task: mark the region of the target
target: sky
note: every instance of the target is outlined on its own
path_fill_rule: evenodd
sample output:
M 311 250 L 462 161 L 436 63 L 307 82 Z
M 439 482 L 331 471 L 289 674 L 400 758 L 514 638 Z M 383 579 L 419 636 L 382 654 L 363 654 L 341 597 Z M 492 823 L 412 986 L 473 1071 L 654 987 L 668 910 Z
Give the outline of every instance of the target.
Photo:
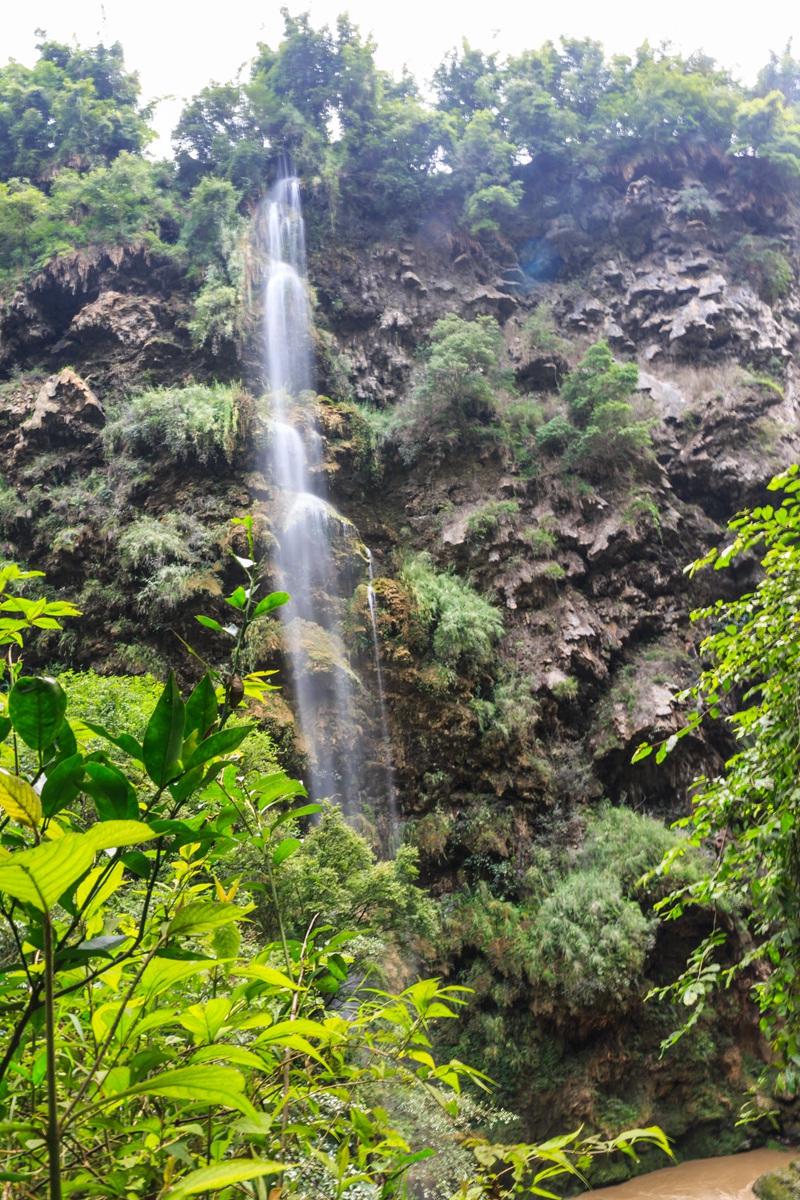
M 129 67 L 139 71 L 144 101 L 172 95 L 158 106 L 155 124 L 162 138 L 153 148 L 156 154 L 169 153 L 169 133 L 177 121 L 182 99 L 193 95 L 212 79 L 226 83 L 253 54 L 258 40 L 277 45 L 283 24 L 279 9 L 285 2 L 293 14 L 309 10 L 314 26 L 333 22 L 339 12 L 346 10 L 364 34 L 371 33 L 378 45 L 377 65 L 398 74 L 405 63 L 422 83 L 428 79 L 446 52 L 464 37 L 474 46 L 508 55 L 562 36 L 593 37 L 603 42 L 609 53 L 630 53 L 647 38 L 654 45 L 666 40 L 686 54 L 701 47 L 746 82 L 752 82 L 772 49 L 780 52 L 793 34 L 800 55 L 800 9 L 786 0 L 771 0 L 758 6 L 739 0 L 675 0 L 657 5 L 639 0 L 560 0 L 537 4 L 527 0 L 355 0 L 261 0 L 195 0 L 37 0 L 31 7 L 18 0 L 0 0 L 0 64 L 12 58 L 31 66 L 36 59 L 36 28 L 42 28 L 51 39 L 91 44 L 121 40 Z

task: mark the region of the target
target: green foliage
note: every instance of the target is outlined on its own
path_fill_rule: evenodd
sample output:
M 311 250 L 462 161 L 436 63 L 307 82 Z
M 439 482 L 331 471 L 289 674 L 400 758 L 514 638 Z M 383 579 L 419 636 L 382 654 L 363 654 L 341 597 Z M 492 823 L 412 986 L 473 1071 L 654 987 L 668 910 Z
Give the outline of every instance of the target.
M 20 657 L 5 660 L 0 753 L 0 909 L 5 937 L 0 965 L 0 1112 L 4 1133 L 0 1162 L 4 1180 L 51 1197 L 209 1194 L 255 1179 L 282 1195 L 340 1197 L 359 1184 L 388 1197 L 402 1191 L 407 1168 L 433 1150 L 413 1151 L 382 1104 L 386 1088 L 413 1092 L 458 1123 L 461 1080 L 486 1088 L 480 1073 L 455 1060 L 437 1064 L 431 1053 L 430 1024 L 453 1017 L 466 989 L 423 979 L 397 995 L 374 991 L 363 997 L 350 981 L 352 933 L 321 923 L 315 884 L 324 883 L 326 909 L 355 923 L 430 925 L 430 913 L 415 887 L 415 853 L 408 849 L 392 864 L 376 864 L 365 845 L 330 808 L 305 840 L 301 824 L 321 808 L 304 802 L 305 788 L 279 771 L 244 779 L 233 760 L 251 727 L 228 720 L 249 682 L 238 680 L 238 660 L 249 622 L 287 602 L 282 592 L 258 599 L 259 569 L 253 558 L 238 557 L 249 583 L 225 598 L 242 620 L 233 633 L 206 616 L 201 623 L 235 640 L 228 673 L 206 673 L 185 701 L 172 672 L 146 715 L 140 707 L 153 681 L 100 686 L 97 679 L 64 674 L 86 701 L 72 703 L 57 680 L 23 675 Z M 471 1197 L 510 1195 L 521 1175 L 574 1172 L 577 1158 L 613 1148 L 572 1137 L 558 1147 L 516 1146 L 512 1180 L 498 1148 L 473 1137 L 477 1172 L 462 1182 Z M 0 643 L 19 649 L 32 628 L 60 628 L 61 618 L 79 615 L 69 603 L 29 600 L 14 590 L 34 575 L 11 565 L 0 572 Z M 268 894 L 277 937 L 265 945 L 242 947 L 256 895 Z M 115 762 L 102 749 L 86 753 L 75 736 L 86 728 L 123 755 Z M 133 716 L 135 732 L 87 721 L 90 715 Z M 19 738 L 37 755 L 29 776 L 19 766 Z M 243 851 L 256 860 L 246 883 L 236 870 Z M 343 988 L 348 1003 L 336 1010 L 328 1000 Z M 632 1137 L 665 1144 L 660 1130 Z M 252 520 L 240 520 L 252 553 Z
M 472 421 L 486 420 L 495 408 L 495 390 L 501 385 L 503 378 L 499 362 L 502 346 L 502 336 L 495 320 L 489 317 L 481 317 L 469 322 L 451 313 L 435 322 L 431 332 L 431 348 L 426 362 L 423 380 L 417 391 L 425 413 L 431 418 L 454 418 L 463 432 Z
M 783 251 L 783 243 L 777 239 L 748 235 L 738 241 L 731 252 L 730 261 L 738 278 L 745 279 L 751 283 L 763 300 L 771 305 L 787 293 L 792 281 L 792 268 Z
M 470 540 L 480 541 L 493 534 L 505 519 L 512 518 L 519 513 L 519 502 L 512 500 L 491 500 L 472 513 L 467 520 L 467 535 Z
M 137 108 L 139 89 L 138 75 L 126 71 L 121 44 L 83 48 L 45 40 L 37 45 L 40 57 L 32 69 L 12 60 L 0 69 L 0 178 L 25 177 L 40 183 L 50 179 L 63 166 L 80 170 L 109 164 L 122 152 L 139 153 L 154 135 L 146 123 L 150 113 Z
M 363 837 L 348 825 L 340 810 L 326 801 L 317 823 L 312 827 L 283 873 L 278 891 L 287 931 L 300 939 L 317 913 L 317 920 L 342 928 L 369 928 L 375 935 L 392 935 L 392 940 L 405 942 L 413 935 L 432 936 L 436 928 L 433 904 L 415 884 L 418 875 L 416 850 L 410 846 L 400 846 L 396 859 L 377 862 L 373 851 Z M 273 918 L 265 913 L 266 928 Z
M 524 744 L 534 741 L 534 731 L 539 713 L 538 705 L 532 693 L 530 679 L 523 675 L 508 671 L 504 671 L 493 687 L 490 698 L 474 697 L 470 705 L 477 717 L 481 733 L 502 743 L 518 740 Z
M 606 1008 L 628 1003 L 641 992 L 645 961 L 654 939 L 654 921 L 645 917 L 638 904 L 624 898 L 619 879 L 609 872 L 587 869 L 572 874 L 559 883 L 537 911 L 534 935 L 527 947 L 526 970 L 532 981 L 541 979 L 556 1000 L 574 1011 L 597 1007 Z
M 649 421 L 638 420 L 628 399 L 638 382 L 638 367 L 634 364 L 619 364 L 615 362 L 606 341 L 600 341 L 589 348 L 581 361 L 560 386 L 560 397 L 567 404 L 571 421 L 559 413 L 536 431 L 537 441 L 542 448 L 564 454 L 565 463 L 594 478 L 628 472 L 652 456 Z
M 541 449 L 555 453 L 562 453 L 575 441 L 577 434 L 575 427 L 563 414 L 557 414 L 536 431 L 536 441 Z
M 666 884 L 663 879 L 651 874 L 667 854 L 673 855 L 678 847 L 686 851 L 684 839 L 655 818 L 636 813 L 625 806 L 605 805 L 592 815 L 587 824 L 585 837 L 581 847 L 580 860 L 583 869 L 614 873 L 626 899 L 646 899 L 651 903 L 664 896 Z M 704 857 L 693 850 L 675 860 L 676 878 L 682 886 L 699 881 L 705 868 Z M 644 875 L 650 875 L 646 885 L 642 882 Z
M 236 446 L 240 419 L 240 405 L 243 395 L 241 387 L 235 384 L 192 384 L 181 388 L 162 388 L 141 393 L 127 403 L 119 419 L 107 426 L 105 433 L 108 445 L 114 450 L 142 456 L 159 455 L 178 460 L 194 460 L 206 465 L 217 458 L 232 461 Z
M 554 682 L 551 689 L 556 699 L 565 700 L 572 700 L 576 698 L 579 692 L 579 685 L 577 680 L 572 676 L 568 676 Z
M 688 904 L 706 903 L 744 912 L 756 943 L 724 974 L 715 950 L 727 935 L 718 929 L 697 949 L 672 991 L 688 1009 L 688 1019 L 667 1044 L 696 1022 L 713 988 L 756 960 L 766 960 L 771 970 L 754 988 L 763 1014 L 763 1027 L 783 1067 L 787 1087 L 797 1086 L 798 961 L 800 942 L 796 806 L 797 786 L 796 692 L 800 669 L 796 631 L 800 584 L 798 466 L 794 466 L 770 482 L 770 490 L 784 493 L 780 503 L 743 512 L 729 523 L 734 540 L 722 550 L 714 549 L 691 566 L 692 573 L 711 565 L 722 570 L 758 548 L 764 575 L 754 591 L 732 601 L 718 600 L 692 616 L 712 623 L 700 651 L 707 664 L 697 684 L 682 698 L 694 700 L 695 708 L 685 726 L 656 749 L 659 762 L 707 716 L 726 721 L 738 744 L 722 776 L 695 779 L 691 814 L 677 823 L 688 831 L 688 838 L 665 856 L 659 872 L 671 872 L 687 846 L 698 846 L 718 838 L 720 850 L 706 871 L 686 888 L 680 887 L 662 903 L 671 916 L 680 914 Z M 649 756 L 655 747 L 643 743 L 633 761 Z
M 577 426 L 584 428 L 605 404 L 625 402 L 638 385 L 638 368 L 635 363 L 621 364 L 616 363 L 606 342 L 600 340 L 589 348 L 581 361 L 564 382 L 560 390 L 561 398 L 567 403 L 570 415 Z
M 531 312 L 527 318 L 523 327 L 523 342 L 525 347 L 532 356 L 543 357 L 565 356 L 571 348 L 571 342 L 559 335 L 556 329 L 551 304 L 541 301 Z
M 551 558 L 557 549 L 558 543 L 557 529 L 558 525 L 555 518 L 544 516 L 535 529 L 528 529 L 523 532 L 523 536 L 530 547 L 534 557 L 544 559 Z
M 446 668 L 472 670 L 491 661 L 494 654 L 494 644 L 503 634 L 503 619 L 501 613 L 482 597 L 467 583 L 453 573 L 436 571 L 429 554 L 423 553 L 410 558 L 402 568 L 401 579 L 413 594 L 434 660 Z

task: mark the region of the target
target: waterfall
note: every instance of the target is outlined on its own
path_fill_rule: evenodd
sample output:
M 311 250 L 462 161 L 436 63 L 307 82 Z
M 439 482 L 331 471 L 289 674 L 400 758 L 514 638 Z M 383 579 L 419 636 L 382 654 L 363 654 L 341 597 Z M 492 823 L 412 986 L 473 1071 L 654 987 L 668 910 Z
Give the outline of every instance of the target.
M 369 573 L 369 579 L 367 595 L 372 631 L 377 682 L 378 686 L 381 733 L 385 757 L 385 774 L 386 796 L 389 812 L 391 838 L 393 842 L 397 842 L 398 822 L 396 795 L 392 762 L 391 744 L 386 707 L 380 651 L 375 600 L 373 565 L 372 553 L 366 548 Z
M 321 480 L 321 442 L 304 400 L 312 387 L 312 327 L 306 275 L 306 255 L 299 180 L 285 170 L 262 204 L 262 228 L 268 259 L 264 297 L 265 368 L 270 397 L 271 469 L 279 495 L 276 531 L 279 544 L 277 563 L 282 585 L 293 599 L 283 612 L 285 638 L 295 691 L 300 732 L 309 756 L 312 791 L 317 796 L 339 796 L 344 808 L 357 807 L 361 785 L 360 739 L 354 718 L 353 689 L 358 686 L 338 631 L 341 613 L 338 559 L 347 558 L 356 544 L 355 529 L 328 503 Z

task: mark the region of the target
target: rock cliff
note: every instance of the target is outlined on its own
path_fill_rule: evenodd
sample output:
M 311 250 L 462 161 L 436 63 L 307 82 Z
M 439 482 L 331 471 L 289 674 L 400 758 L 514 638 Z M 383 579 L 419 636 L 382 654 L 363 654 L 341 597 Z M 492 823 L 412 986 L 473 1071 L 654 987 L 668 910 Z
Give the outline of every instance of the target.
M 663 767 L 629 765 L 640 740 L 673 732 L 682 719 L 676 695 L 697 672 L 697 635 L 688 613 L 721 586 L 744 588 L 755 574 L 689 581 L 683 568 L 723 537 L 724 522 L 739 508 L 759 500 L 771 475 L 800 456 L 799 399 L 793 362 L 800 297 L 793 281 L 777 292 L 758 240 L 777 239 L 790 259 L 796 255 L 797 213 L 774 202 L 687 178 L 671 188 L 644 175 L 620 191 L 535 222 L 525 244 L 469 238 L 444 217 L 428 220 L 414 237 L 397 243 L 374 229 L 344 244 L 333 233 L 311 248 L 310 273 L 317 303 L 319 387 L 328 397 L 313 406 L 331 498 L 372 551 L 394 768 L 406 833 L 420 848 L 423 879 L 447 910 L 456 897 L 481 893 L 492 916 L 490 934 L 466 931 L 437 947 L 420 947 L 429 964 L 476 989 L 476 1019 L 452 1037 L 509 1054 L 484 1063 L 532 1136 L 579 1124 L 661 1123 L 689 1149 L 738 1144 L 760 1128 L 735 1129 L 737 1107 L 759 1067 L 762 1050 L 745 980 L 721 998 L 713 1017 L 682 1051 L 659 1059 L 659 1044 L 673 1018 L 665 1007 L 643 1002 L 649 985 L 665 982 L 706 929 L 708 913 L 678 925 L 647 925 L 640 975 L 624 992 L 565 1009 L 554 986 L 506 965 L 502 933 L 523 885 L 543 860 L 571 868 L 584 852 L 589 815 L 602 799 L 665 820 L 683 813 L 693 776 L 720 767 L 728 746 L 719 728 L 687 739 Z M 133 245 L 124 251 L 91 250 L 56 259 L 16 294 L 0 321 L 2 393 L 0 518 L 7 550 L 44 569 L 86 611 L 89 635 L 83 645 L 42 641 L 42 660 L 77 661 L 105 670 L 158 669 L 226 580 L 225 558 L 207 530 L 248 509 L 256 511 L 260 550 L 270 549 L 272 486 L 260 453 L 268 433 L 255 400 L 261 388 L 257 311 L 246 343 L 198 352 L 188 335 L 192 295 L 173 265 Z M 558 386 L 588 344 L 604 338 L 618 357 L 639 364 L 636 412 L 651 425 L 654 452 L 634 475 L 621 471 L 589 483 L 564 470 L 557 453 L 537 450 L 535 466 L 503 429 L 455 438 L 423 428 L 379 442 L 360 405 L 386 415 L 408 404 L 420 374 L 419 353 L 437 320 L 449 313 L 497 320 L 516 394 L 558 413 Z M 442 675 L 426 653 L 402 563 L 420 553 L 439 571 L 451 570 L 502 611 L 505 630 L 495 662 Z M 210 380 L 242 380 L 232 453 L 179 452 L 167 444 L 125 457 L 124 405 L 132 391 Z M 377 790 L 383 776 L 362 560 L 343 548 L 340 574 L 350 587 L 340 612 L 348 635 L 349 663 L 318 662 L 319 671 L 354 670 L 366 681 L 357 718 Z M 126 554 L 119 528 L 142 519 L 169 522 L 185 547 L 172 593 L 148 591 L 148 571 Z M 263 717 L 299 765 L 288 688 Z M 542 349 L 529 335 L 529 317 L 545 303 L 552 314 L 560 344 Z M 251 647 L 255 666 L 282 665 L 281 635 L 272 631 Z M 686 209 L 686 187 L 703 191 L 703 204 Z

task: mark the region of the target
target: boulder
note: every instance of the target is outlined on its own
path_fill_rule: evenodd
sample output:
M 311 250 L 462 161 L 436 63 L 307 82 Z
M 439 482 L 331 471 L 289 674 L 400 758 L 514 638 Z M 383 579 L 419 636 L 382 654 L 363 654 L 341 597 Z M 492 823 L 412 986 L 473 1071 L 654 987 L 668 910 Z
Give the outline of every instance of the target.
M 19 448 L 49 449 L 59 445 L 87 443 L 95 439 L 106 420 L 104 407 L 85 382 L 73 370 L 66 368 L 46 381 L 39 391 L 31 415 L 20 427 L 21 439 Z
M 766 1173 L 758 1178 L 752 1186 L 755 1194 L 760 1200 L 800 1200 L 800 1158 L 785 1166 Z

